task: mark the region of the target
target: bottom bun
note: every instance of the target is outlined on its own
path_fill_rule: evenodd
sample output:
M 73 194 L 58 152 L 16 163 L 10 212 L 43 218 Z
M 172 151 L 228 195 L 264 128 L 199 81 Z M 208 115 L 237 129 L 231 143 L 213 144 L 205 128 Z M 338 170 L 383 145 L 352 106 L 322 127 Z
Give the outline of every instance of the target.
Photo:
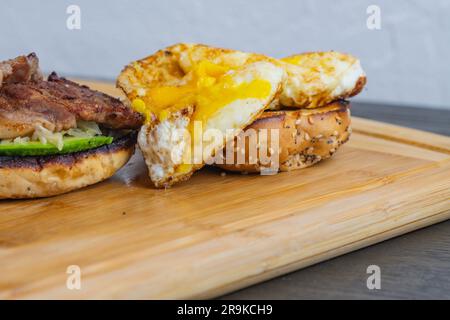
M 308 167 L 324 159 L 331 157 L 341 145 L 347 141 L 351 133 L 349 101 L 336 101 L 322 108 L 270 111 L 265 112 L 239 135 L 237 139 L 243 139 L 245 133 L 249 129 L 254 129 L 257 133 L 266 128 L 270 138 L 270 130 L 279 129 L 279 146 L 278 171 L 288 171 Z M 270 168 L 270 164 L 265 164 L 260 160 L 258 152 L 256 159 L 249 157 L 249 138 L 245 142 L 245 155 L 241 157 L 246 161 L 237 161 L 237 152 L 243 152 L 236 139 L 234 143 L 234 164 L 215 164 L 221 168 L 230 171 L 249 173 L 258 172 Z M 269 137 L 268 142 L 269 147 L 271 142 Z
M 136 133 L 132 133 L 117 139 L 113 143 L 101 147 L 84 151 L 62 155 L 48 156 L 34 156 L 18 157 L 0 156 L 0 199 L 36 198 L 54 196 L 100 182 L 110 177 L 118 170 L 125 165 L 133 154 L 136 142 Z

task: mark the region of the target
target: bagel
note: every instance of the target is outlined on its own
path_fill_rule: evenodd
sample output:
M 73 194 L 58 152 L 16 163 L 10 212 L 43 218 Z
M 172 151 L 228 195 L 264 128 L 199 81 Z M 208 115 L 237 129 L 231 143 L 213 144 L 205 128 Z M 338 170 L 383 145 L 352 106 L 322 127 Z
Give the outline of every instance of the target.
M 45 156 L 0 156 L 0 199 L 14 199 L 47 197 L 61 194 L 100 182 L 110 177 L 118 170 L 125 165 L 133 154 L 136 142 L 136 133 L 130 133 L 108 144 L 94 149 L 61 155 Z
M 250 139 L 244 137 L 249 128 L 259 132 L 264 129 L 268 131 L 275 129 L 279 130 L 278 171 L 287 171 L 305 168 L 330 157 L 336 152 L 338 148 L 348 140 L 351 134 L 349 101 L 336 101 L 322 108 L 289 110 L 267 111 L 248 127 L 236 138 L 233 146 L 227 145 L 223 152 L 225 159 L 226 147 L 233 147 L 233 163 L 214 164 L 224 170 L 245 173 L 256 173 L 268 168 L 268 164 L 261 162 L 257 152 L 257 157 L 249 159 L 251 154 L 249 144 Z M 237 160 L 238 152 L 242 152 L 238 143 L 239 138 L 245 145 L 244 161 L 240 164 Z M 270 144 L 270 136 L 268 139 Z

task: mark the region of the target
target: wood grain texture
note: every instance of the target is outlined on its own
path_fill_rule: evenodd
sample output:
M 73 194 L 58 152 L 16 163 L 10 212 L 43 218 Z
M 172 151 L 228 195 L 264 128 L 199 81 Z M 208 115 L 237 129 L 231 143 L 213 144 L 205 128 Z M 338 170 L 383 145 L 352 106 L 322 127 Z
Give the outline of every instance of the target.
M 187 182 L 167 190 L 153 190 L 147 176 L 145 166 L 138 152 L 127 166 L 109 181 L 65 195 L 47 199 L 23 201 L 4 201 L 0 203 L 0 298 L 200 298 L 213 297 L 380 241 L 446 219 L 450 218 L 450 138 L 361 119 L 355 119 L 352 139 L 332 159 L 308 169 L 271 176 L 228 174 L 222 177 L 216 169 L 204 169 Z M 82 269 L 82 290 L 71 291 L 66 288 L 66 268 L 74 263 Z M 112 94 L 118 93 L 108 84 L 93 84 L 96 88 Z
M 416 299 L 450 299 L 450 220 L 447 220 L 352 252 L 340 256 L 245 288 L 220 297 L 224 299 Z M 450 136 L 450 111 L 434 109 L 363 102 L 352 102 L 352 115 L 433 132 Z M 382 276 L 382 290 L 369 290 L 366 286 L 367 277 L 366 268 L 372 264 L 380 265 Z

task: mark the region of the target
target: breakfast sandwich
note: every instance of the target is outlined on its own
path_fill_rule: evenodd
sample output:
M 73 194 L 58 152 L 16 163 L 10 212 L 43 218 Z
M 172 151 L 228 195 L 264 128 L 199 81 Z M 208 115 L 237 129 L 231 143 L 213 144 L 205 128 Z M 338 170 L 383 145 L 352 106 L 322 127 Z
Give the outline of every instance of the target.
M 247 53 L 235 50 L 216 48 L 200 44 L 185 44 L 181 43 L 164 49 L 176 57 L 177 66 L 183 73 L 187 73 L 197 66 L 201 62 L 208 61 L 232 69 L 240 66 L 258 61 L 267 61 L 281 67 L 286 74 L 279 95 L 272 105 L 273 110 L 281 107 L 308 108 L 320 107 L 339 99 L 345 99 L 357 95 L 365 85 L 366 77 L 359 60 L 348 54 L 333 51 L 325 52 L 311 52 L 294 55 L 281 59 L 275 59 L 261 54 Z M 145 61 L 152 63 L 151 59 Z
M 281 167 L 279 161 L 274 171 L 302 168 L 331 156 L 341 144 L 348 140 L 350 129 L 348 103 L 343 100 L 360 93 L 367 79 L 358 60 L 352 56 L 336 52 L 306 53 L 282 59 L 275 59 L 264 55 L 211 47 L 198 44 L 176 44 L 126 66 L 117 78 L 117 86 L 123 90 L 134 109 L 145 116 L 145 125 L 139 130 L 138 143 L 148 165 L 150 177 L 156 187 L 166 187 L 189 178 L 195 171 L 207 164 L 216 164 L 228 170 L 258 172 L 267 167 L 267 163 L 262 163 L 261 155 L 244 157 L 241 163 L 228 163 L 224 158 L 236 160 L 240 152 L 248 151 L 246 146 L 238 150 L 233 144 L 245 128 L 259 131 L 278 131 L 279 148 L 261 146 L 261 141 L 257 140 L 257 150 L 269 149 L 269 156 L 275 153 L 281 162 Z M 303 121 L 311 122 L 318 120 L 315 125 L 306 125 Z M 268 165 L 273 168 L 273 158 Z M 274 142 L 274 138 L 263 141 Z
M 263 59 L 243 64 L 228 65 L 217 60 L 202 60 L 194 65 L 183 65 L 184 52 L 167 48 L 149 57 L 131 64 L 125 68 L 118 78 L 118 86 L 126 93 L 134 109 L 146 115 L 145 125 L 141 128 L 138 138 L 138 142 L 149 168 L 150 177 L 157 187 L 166 187 L 189 178 L 194 172 L 205 165 L 205 161 L 222 149 L 229 140 L 234 138 L 240 131 L 257 119 L 279 93 L 284 75 L 283 69 Z M 214 136 L 209 139 L 202 139 L 206 131 Z
M 143 124 L 143 116 L 127 107 L 119 100 L 60 77 L 54 72 L 44 81 L 38 66 L 38 59 L 35 53 L 0 63 L 0 198 L 31 198 L 52 196 L 70 191 L 99 182 L 111 176 L 128 161 L 133 152 L 136 141 L 136 130 Z

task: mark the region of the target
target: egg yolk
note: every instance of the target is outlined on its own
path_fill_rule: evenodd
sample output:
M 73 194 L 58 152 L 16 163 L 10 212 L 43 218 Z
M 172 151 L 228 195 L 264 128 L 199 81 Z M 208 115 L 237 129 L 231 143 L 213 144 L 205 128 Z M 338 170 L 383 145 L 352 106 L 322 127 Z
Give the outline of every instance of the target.
M 152 112 L 161 121 L 165 120 L 170 114 L 190 105 L 195 105 L 195 109 L 192 121 L 200 121 L 204 122 L 217 111 L 221 108 L 236 100 L 252 98 L 265 98 L 271 93 L 271 85 L 269 81 L 261 79 L 257 79 L 247 82 L 236 83 L 231 74 L 227 73 L 231 68 L 227 66 L 217 64 L 204 60 L 197 64 L 188 76 L 190 77 L 186 84 L 181 86 L 167 86 L 155 87 L 148 89 L 145 97 L 137 98 L 132 101 L 132 107 L 137 111 L 145 115 L 148 123 L 150 121 Z

